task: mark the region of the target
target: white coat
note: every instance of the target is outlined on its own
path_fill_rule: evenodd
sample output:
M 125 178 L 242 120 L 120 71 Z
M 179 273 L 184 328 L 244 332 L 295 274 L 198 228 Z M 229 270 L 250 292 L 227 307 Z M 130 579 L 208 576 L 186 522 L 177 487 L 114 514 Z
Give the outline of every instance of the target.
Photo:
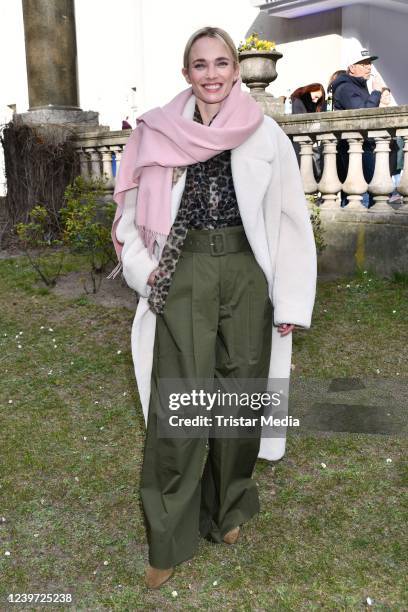
M 296 158 L 290 140 L 272 118 L 265 116 L 263 122 L 245 142 L 231 151 L 231 169 L 238 204 L 245 232 L 254 254 L 268 281 L 269 293 L 274 309 L 274 324 L 291 323 L 306 328 L 310 327 L 316 287 L 316 253 L 313 233 Z M 149 255 L 134 225 L 137 187 L 126 192 L 123 214 L 116 229 L 116 237 L 123 245 L 122 253 L 123 275 L 128 285 L 140 295 L 132 328 L 131 345 L 136 378 L 144 417 L 147 422 L 156 320 L 156 316 L 149 308 L 147 300 L 150 290 L 147 281 L 150 274 L 157 266 L 160 252 L 153 257 Z M 282 337 L 273 326 L 269 379 L 289 379 L 291 368 L 292 334 Z M 262 438 L 259 456 L 269 460 L 278 460 L 284 455 L 286 438 Z M 171 215 L 174 222 L 184 190 L 186 177 L 185 172 L 172 188 Z M 192 119 L 195 106 L 195 97 L 191 96 L 182 114 Z

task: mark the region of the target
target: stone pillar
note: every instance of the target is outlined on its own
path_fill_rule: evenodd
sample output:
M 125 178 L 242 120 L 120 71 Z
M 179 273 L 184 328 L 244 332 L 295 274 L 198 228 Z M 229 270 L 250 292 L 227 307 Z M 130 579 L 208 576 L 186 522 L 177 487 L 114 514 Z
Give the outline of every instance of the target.
M 81 175 L 85 180 L 89 180 L 90 176 L 89 167 L 89 154 L 84 149 L 80 149 L 79 151 L 80 159 L 80 163 Z
M 29 104 L 29 111 L 13 115 L 13 122 L 17 125 L 21 124 L 32 125 L 61 124 L 77 133 L 92 129 L 98 132 L 107 131 L 108 127 L 99 125 L 99 113 L 91 110 L 82 111 L 79 107 L 77 72 L 77 56 L 74 5 L 74 0 L 22 0 L 24 23 Z
M 23 9 L 29 100 L 30 110 L 55 108 L 67 110 L 80 110 L 79 105 L 77 74 L 77 56 L 74 5 L 74 0 L 23 0 Z
M 345 132 L 341 134 L 341 138 L 347 140 L 349 144 L 349 162 L 347 178 L 343 184 L 343 189 L 348 197 L 348 203 L 345 209 L 349 211 L 353 210 L 364 211 L 362 204 L 362 196 L 367 190 L 367 184 L 364 178 L 362 165 L 363 143 L 363 136 L 358 132 Z
M 341 189 L 341 183 L 338 178 L 336 162 L 337 146 L 337 137 L 332 133 L 325 134 L 317 135 L 317 140 L 321 140 L 323 144 L 324 166 L 323 173 L 320 181 L 318 184 L 318 188 L 322 195 L 323 201 L 321 205 L 322 208 L 327 209 L 339 208 L 339 204 L 337 201 L 337 197 L 338 193 Z
M 368 131 L 368 137 L 375 139 L 376 146 L 375 151 L 375 169 L 373 177 L 368 187 L 368 191 L 374 196 L 374 206 L 370 208 L 370 212 L 377 213 L 394 213 L 393 209 L 388 203 L 389 197 L 393 190 L 393 184 L 389 168 L 389 157 L 391 134 L 386 130 Z
M 399 193 L 403 196 L 403 203 L 401 207 L 394 212 L 401 213 L 408 213 L 408 128 L 403 128 L 396 131 L 396 136 L 401 136 L 404 140 L 404 162 L 401 179 L 397 189 Z
M 102 175 L 101 170 L 101 153 L 98 147 L 91 147 L 87 148 L 87 152 L 89 152 L 90 156 L 91 174 L 91 178 L 97 179 L 101 179 Z
M 313 171 L 313 140 L 308 136 L 300 135 L 302 136 L 294 136 L 292 141 L 300 143 L 300 154 L 301 158 L 300 163 L 300 170 L 305 194 L 311 194 L 317 192 L 317 185 Z
M 105 189 L 111 192 L 114 188 L 114 180 L 112 168 L 112 152 L 110 146 L 103 146 L 100 150 L 102 154 L 102 172 L 103 176 L 106 180 Z

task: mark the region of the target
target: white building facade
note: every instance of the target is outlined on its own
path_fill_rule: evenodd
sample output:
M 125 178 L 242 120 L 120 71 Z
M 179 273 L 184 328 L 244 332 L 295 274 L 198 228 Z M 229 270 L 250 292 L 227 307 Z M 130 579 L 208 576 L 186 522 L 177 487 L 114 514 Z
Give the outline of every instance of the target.
M 314 82 L 321 82 L 326 88 L 330 76 L 337 70 L 346 68 L 350 55 L 363 48 L 368 48 L 372 54 L 379 56 L 374 66 L 389 87 L 397 104 L 408 104 L 407 58 L 408 54 L 408 0 L 252 0 L 252 5 L 262 10 L 254 25 L 255 29 L 262 33 L 262 37 L 274 40 L 284 56 L 278 63 L 278 79 L 267 89 L 274 95 L 282 95 L 299 87 Z

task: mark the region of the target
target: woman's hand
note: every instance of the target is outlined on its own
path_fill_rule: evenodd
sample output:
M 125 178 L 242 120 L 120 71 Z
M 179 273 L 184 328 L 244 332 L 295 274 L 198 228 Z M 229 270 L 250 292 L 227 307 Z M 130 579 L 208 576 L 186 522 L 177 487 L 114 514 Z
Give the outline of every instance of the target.
M 284 323 L 286 324 L 280 324 L 277 328 L 282 337 L 287 335 L 293 331 L 295 327 L 295 325 L 293 324 L 288 324 Z
M 158 272 L 158 268 L 156 268 L 156 269 L 152 271 L 148 278 L 147 283 L 149 286 L 153 286 L 155 279 L 156 276 Z

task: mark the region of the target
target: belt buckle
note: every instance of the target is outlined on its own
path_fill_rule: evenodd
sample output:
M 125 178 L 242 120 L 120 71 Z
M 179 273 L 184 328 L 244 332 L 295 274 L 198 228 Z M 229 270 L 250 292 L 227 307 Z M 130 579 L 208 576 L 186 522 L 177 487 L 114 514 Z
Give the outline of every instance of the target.
M 226 252 L 225 237 L 223 233 L 217 232 L 219 233 L 214 233 L 210 235 L 210 252 L 212 256 L 220 256 L 225 254 Z

